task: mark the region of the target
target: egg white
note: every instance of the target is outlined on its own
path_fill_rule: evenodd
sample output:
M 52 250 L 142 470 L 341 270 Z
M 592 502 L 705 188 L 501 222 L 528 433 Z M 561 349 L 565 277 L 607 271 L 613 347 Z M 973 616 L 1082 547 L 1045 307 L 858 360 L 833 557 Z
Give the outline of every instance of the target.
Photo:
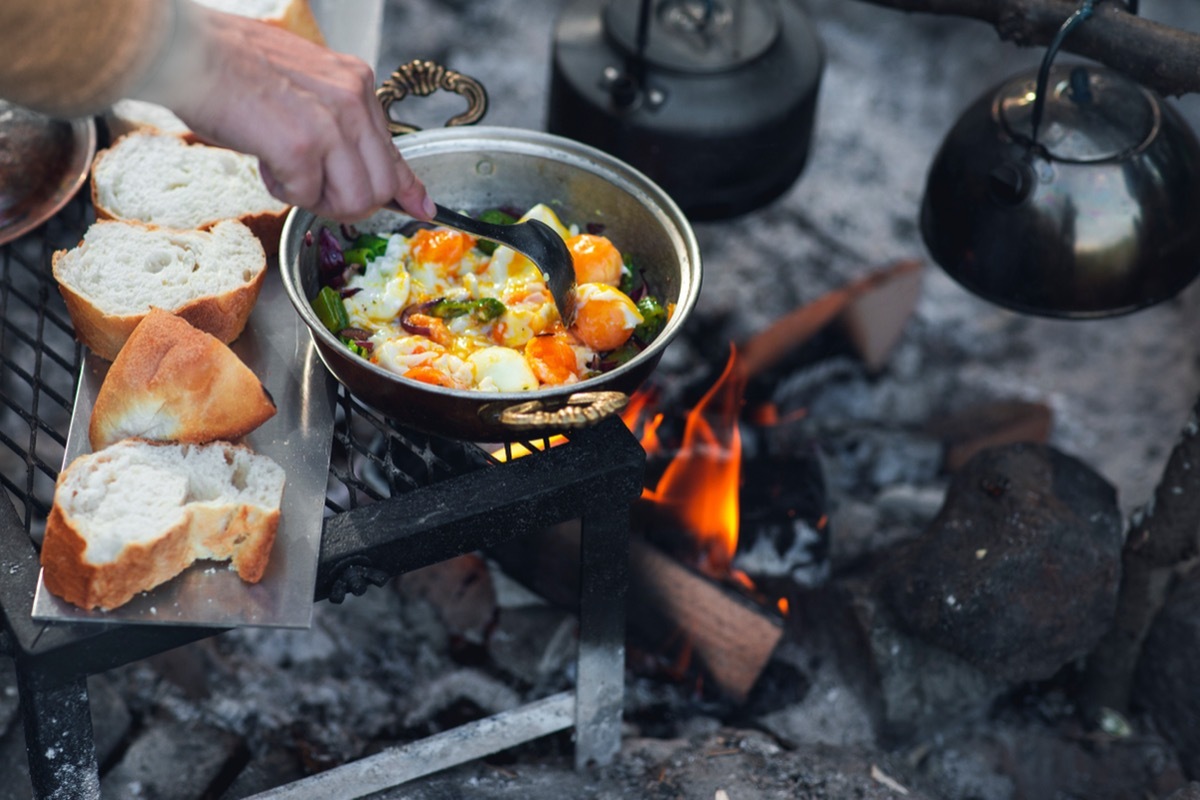
M 459 263 L 448 265 L 416 260 L 410 239 L 393 233 L 384 254 L 371 261 L 362 273 L 349 279 L 348 288 L 358 290 L 345 300 L 352 325 L 372 331 L 373 363 L 401 375 L 417 366 L 431 366 L 450 378 L 454 385 L 488 391 L 524 391 L 537 389 L 540 384 L 520 351 L 531 338 L 548 330 L 559 318 L 541 271 L 526 258 L 506 247 L 498 247 L 490 257 L 473 248 Z M 467 315 L 444 320 L 455 337 L 449 348 L 403 330 L 398 319 L 405 307 L 437 298 L 478 299 L 489 297 L 501 300 L 507 309 L 498 319 L 484 322 Z M 576 226 L 566 227 L 549 206 L 540 204 L 530 209 L 521 219 L 539 219 L 566 239 L 577 233 Z M 582 345 L 575 348 L 581 375 L 595 354 Z M 589 296 L 586 289 L 580 301 L 587 302 Z

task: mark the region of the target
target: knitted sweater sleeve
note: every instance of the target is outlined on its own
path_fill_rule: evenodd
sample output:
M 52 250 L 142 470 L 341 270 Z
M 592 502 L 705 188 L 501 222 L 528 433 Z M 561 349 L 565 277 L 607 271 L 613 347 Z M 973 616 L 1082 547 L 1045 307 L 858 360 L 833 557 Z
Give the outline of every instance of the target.
M 180 12 L 180 0 L 3 0 L 0 4 L 0 82 L 0 98 L 61 118 L 94 114 L 131 93 L 151 75 L 172 44 L 185 17 Z

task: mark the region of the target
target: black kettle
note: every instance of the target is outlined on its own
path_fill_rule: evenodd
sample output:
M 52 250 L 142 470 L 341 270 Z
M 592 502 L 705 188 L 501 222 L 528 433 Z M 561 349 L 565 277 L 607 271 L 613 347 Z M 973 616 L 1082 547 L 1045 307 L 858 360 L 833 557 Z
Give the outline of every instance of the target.
M 1051 65 L 1052 48 L 1039 70 L 1017 75 L 988 91 L 963 113 L 944 140 L 930 167 L 920 215 L 921 233 L 931 254 L 950 276 L 976 294 L 1012 310 L 1043 316 L 1084 319 L 1130 313 L 1174 296 L 1200 274 L 1200 144 L 1184 118 L 1158 95 L 1114 70 L 1089 64 Z
M 736 216 L 763 206 L 786 191 L 802 173 L 810 148 L 825 53 L 814 26 L 799 2 L 772 0 L 569 0 L 557 21 L 554 38 L 547 130 L 599 148 L 631 164 L 663 188 L 692 220 L 711 220 Z

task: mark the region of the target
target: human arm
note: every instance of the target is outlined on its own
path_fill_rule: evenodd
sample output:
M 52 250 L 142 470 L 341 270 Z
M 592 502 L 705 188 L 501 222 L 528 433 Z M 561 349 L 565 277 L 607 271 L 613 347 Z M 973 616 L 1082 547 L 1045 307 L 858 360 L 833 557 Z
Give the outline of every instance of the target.
M 371 68 L 358 59 L 331 51 L 266 23 L 216 11 L 185 0 L 5 0 L 0 5 L 0 51 L 10 56 L 0 63 L 0 97 L 58 116 L 94 114 L 122 96 L 148 100 L 169 107 L 203 139 L 259 157 L 266 186 L 280 199 L 336 219 L 359 219 L 394 197 L 412 215 L 427 219 L 432 213 L 424 187 L 394 148 L 381 107 L 375 98 Z

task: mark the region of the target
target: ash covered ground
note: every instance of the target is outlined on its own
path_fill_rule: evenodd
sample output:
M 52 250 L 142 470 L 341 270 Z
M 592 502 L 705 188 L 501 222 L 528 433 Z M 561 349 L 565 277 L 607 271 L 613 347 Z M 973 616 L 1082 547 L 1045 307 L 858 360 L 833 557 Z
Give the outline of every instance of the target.
M 793 189 L 774 203 L 740 219 L 696 225 L 706 271 L 694 328 L 718 326 L 730 341 L 749 335 L 796 307 L 896 259 L 928 257 L 916 224 L 926 171 L 940 140 L 965 107 L 997 81 L 1038 64 L 1042 54 L 1002 42 L 982 22 L 897 13 L 852 0 L 812 0 L 807 4 L 824 41 L 826 62 L 809 165 Z M 935 416 L 997 398 L 1047 403 L 1054 411 L 1053 445 L 1089 464 L 1116 487 L 1128 511 L 1150 499 L 1164 461 L 1200 391 L 1196 321 L 1200 290 L 1195 285 L 1170 302 L 1128 317 L 1093 322 L 1067 322 L 1015 315 L 969 294 L 929 263 L 917 309 L 882 373 L 869 376 L 852 369 L 805 397 L 830 425 L 909 431 Z M 336 607 L 320 604 L 312 632 L 240 630 L 175 657 L 123 669 L 110 682 L 136 714 L 235 731 L 252 743 L 291 736 L 308 741 L 311 758 L 336 760 L 360 754 L 369 739 L 397 735 L 419 699 L 393 697 L 393 688 L 444 672 L 445 633 L 418 607 L 406 607 L 384 590 Z M 659 738 L 651 726 L 632 723 L 620 763 L 600 775 L 574 773 L 566 739 L 521 749 L 510 761 L 471 765 L 413 786 L 381 793 L 380 798 L 714 797 L 718 788 L 733 800 L 899 796 L 889 782 L 906 768 L 875 748 L 865 710 L 856 708 L 838 675 L 815 669 L 803 704 L 785 693 L 773 715 L 760 708 L 751 725 L 728 729 L 718 709 L 697 705 Z M 416 58 L 431 58 L 484 82 L 492 100 L 486 124 L 544 128 L 553 24 L 561 3 L 545 0 L 389 0 L 379 74 Z M 982 799 L 1013 797 L 1002 776 L 989 773 L 968 756 L 944 762 L 961 773 L 956 787 Z M 660 365 L 661 379 L 687 376 L 696 363 L 725 356 L 698 350 L 710 337 L 683 337 Z M 1142 16 L 1200 30 L 1200 10 L 1170 0 L 1143 0 Z M 678 689 L 633 680 L 627 706 L 632 715 L 680 700 Z M 894 480 L 936 497 L 942 481 L 930 463 L 911 459 Z M 217 663 L 202 700 L 188 694 L 187 662 Z M 499 710 L 515 701 L 496 680 L 482 683 L 497 693 L 473 698 L 477 708 Z M 1200 121 L 1200 104 L 1188 97 L 1178 103 L 1193 125 Z M 568 667 L 560 660 L 549 681 L 562 680 Z

